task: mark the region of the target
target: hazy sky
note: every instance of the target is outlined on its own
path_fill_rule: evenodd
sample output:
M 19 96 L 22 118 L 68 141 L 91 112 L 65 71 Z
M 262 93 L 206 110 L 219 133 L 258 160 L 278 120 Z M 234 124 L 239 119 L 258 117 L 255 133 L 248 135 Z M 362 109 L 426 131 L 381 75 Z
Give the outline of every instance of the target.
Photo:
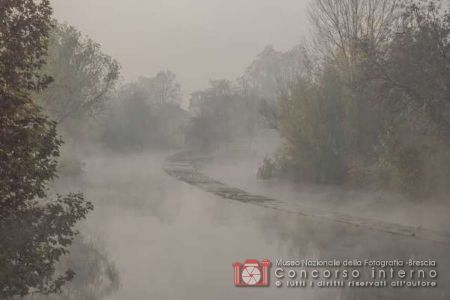
M 300 42 L 308 27 L 307 14 L 308 0 L 52 0 L 56 18 L 75 26 L 103 46 L 104 51 L 118 60 L 122 67 L 122 75 L 125 81 L 133 80 L 139 76 L 153 76 L 160 70 L 170 69 L 177 74 L 185 96 L 194 90 L 207 87 L 210 79 L 235 79 L 267 44 L 272 44 L 276 49 L 286 50 Z

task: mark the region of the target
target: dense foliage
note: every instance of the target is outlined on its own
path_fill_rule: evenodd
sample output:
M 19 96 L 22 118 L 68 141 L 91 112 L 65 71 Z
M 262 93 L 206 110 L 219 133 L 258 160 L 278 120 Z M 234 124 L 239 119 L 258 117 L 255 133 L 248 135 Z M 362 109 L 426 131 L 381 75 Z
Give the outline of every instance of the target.
M 280 99 L 281 112 L 278 123 L 284 142 L 277 155 L 274 167 L 282 174 L 288 174 L 296 178 L 325 183 L 341 183 L 345 182 L 361 184 L 373 183 L 410 192 L 433 192 L 450 181 L 450 15 L 442 9 L 438 1 L 400 2 L 394 0 L 377 2 L 366 0 L 350 1 L 318 0 L 313 8 L 313 20 L 319 35 L 318 42 L 314 43 L 314 54 L 321 53 L 314 61 L 314 66 L 301 77 L 291 82 L 289 89 Z
M 40 69 L 45 63 L 48 34 L 52 27 L 49 0 L 36 1 L 30 0 L 14 1 L 4 0 L 0 4 L 0 191 L 0 297 L 5 300 L 18 295 L 22 296 L 33 292 L 44 293 L 57 292 L 65 282 L 73 277 L 73 272 L 68 271 L 64 274 L 55 277 L 55 264 L 63 254 L 67 253 L 68 248 L 77 232 L 74 228 L 75 223 L 86 216 L 92 205 L 83 199 L 82 194 L 71 194 L 67 196 L 58 196 L 53 200 L 47 197 L 48 184 L 56 175 L 57 159 L 61 142 L 56 133 L 56 124 L 44 115 L 39 107 L 31 99 L 31 94 L 44 90 L 52 79 L 41 73 Z

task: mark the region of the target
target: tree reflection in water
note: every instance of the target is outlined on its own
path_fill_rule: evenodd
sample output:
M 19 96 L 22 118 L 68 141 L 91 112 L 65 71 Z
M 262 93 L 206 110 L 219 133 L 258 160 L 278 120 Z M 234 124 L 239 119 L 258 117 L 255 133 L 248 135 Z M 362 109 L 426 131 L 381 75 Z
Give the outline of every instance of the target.
M 114 264 L 108 257 L 106 252 L 101 245 L 86 237 L 80 236 L 74 242 L 70 250 L 71 252 L 61 260 L 58 266 L 58 271 L 63 272 L 68 269 L 74 271 L 75 275 L 72 281 L 68 282 L 62 289 L 62 293 L 55 295 L 34 295 L 24 299 L 37 300 L 98 300 L 103 299 L 118 289 L 120 285 L 119 274 Z

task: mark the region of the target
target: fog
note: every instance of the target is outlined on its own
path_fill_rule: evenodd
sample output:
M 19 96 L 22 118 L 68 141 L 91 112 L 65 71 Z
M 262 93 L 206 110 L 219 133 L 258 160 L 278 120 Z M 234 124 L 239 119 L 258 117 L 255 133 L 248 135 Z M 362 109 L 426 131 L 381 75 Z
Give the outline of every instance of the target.
M 91 156 L 87 161 L 86 176 L 81 184 L 88 198 L 95 199 L 96 209 L 83 228 L 83 232 L 106 250 L 120 276 L 120 287 L 106 299 L 138 299 L 142 298 L 171 299 L 245 299 L 255 297 L 259 299 L 289 298 L 322 299 L 421 299 L 428 297 L 435 299 L 445 299 L 448 291 L 448 274 L 445 270 L 450 266 L 447 245 L 429 241 L 371 230 L 366 228 L 334 223 L 224 199 L 183 183 L 164 174 L 161 166 L 167 154 L 152 152 L 125 156 L 100 153 Z M 240 257 L 264 257 L 290 259 L 305 257 L 313 259 L 378 259 L 382 260 L 409 257 L 435 259 L 439 261 L 439 289 L 341 289 L 337 288 L 295 289 L 270 287 L 266 289 L 232 288 L 232 263 L 243 259 Z M 311 197 L 311 192 L 306 191 L 297 193 L 297 200 Z M 238 169 L 241 177 L 252 177 L 243 169 Z M 278 192 L 278 197 L 286 197 Z M 211 166 L 209 172 L 214 173 Z
M 64 176 L 55 184 L 55 189 L 65 192 L 78 188 L 95 204 L 95 210 L 81 226 L 83 238 L 99 249 L 113 273 L 98 268 L 95 277 L 106 293 L 94 294 L 98 299 L 245 299 L 249 298 L 270 299 L 276 297 L 314 299 L 443 299 L 447 298 L 450 261 L 448 254 L 448 204 L 440 194 L 417 199 L 407 192 L 388 188 L 366 173 L 355 176 L 369 179 L 369 184 L 352 179 L 358 186 L 342 184 L 338 178 L 330 177 L 332 184 L 305 180 L 294 171 L 306 165 L 287 159 L 279 159 L 289 133 L 283 122 L 299 122 L 299 116 L 290 121 L 289 114 L 277 108 L 284 91 L 295 79 L 304 75 L 316 52 L 306 59 L 303 51 L 313 50 L 309 37 L 314 34 L 308 11 L 311 4 L 306 1 L 203 1 L 68 1 L 54 0 L 55 18 L 77 28 L 82 33 L 100 44 L 103 52 L 117 60 L 121 67 L 117 91 L 109 95 L 101 118 L 89 130 L 77 122 L 61 126 L 75 152 L 67 157 L 81 164 L 77 172 L 63 171 Z M 374 259 L 433 259 L 439 262 L 439 287 L 434 289 L 278 289 L 274 287 L 259 290 L 231 289 L 231 263 L 253 257 L 263 258 Z M 325 153 L 313 167 L 331 176 L 337 156 Z M 313 112 L 306 126 L 315 122 L 328 124 L 330 111 Z M 296 166 L 283 176 L 283 163 Z M 253 197 L 262 200 L 248 203 L 246 199 Z M 334 132 L 339 125 L 332 124 L 328 130 Z M 320 164 L 328 158 L 330 168 Z M 297 152 L 292 152 L 303 160 L 309 160 Z M 264 205 L 265 197 L 275 202 Z M 437 181 L 432 188 L 437 190 L 441 183 Z M 319 141 L 320 132 L 313 131 Z
M 364 0 L 128 0 L 50 0 L 50 10 L 46 1 L 21 0 L 7 2 L 0 34 L 0 96 L 6 100 L 0 112 L 0 168 L 0 195 L 11 202 L 1 200 L 0 242 L 0 299 L 49 300 L 193 299 L 396 299 L 450 299 L 450 94 L 450 16 L 447 10 L 448 1 L 422 1 Z M 438 284 L 432 287 L 399 287 L 392 284 L 418 283 L 420 278 L 388 278 L 386 287 L 320 287 L 313 276 L 308 287 L 288 288 L 289 278 L 277 278 L 277 259 L 435 261 L 437 266 L 394 266 L 392 270 L 436 270 L 437 278 L 428 277 L 420 282 Z M 271 259 L 268 283 L 260 266 L 250 260 Z M 371 282 L 369 267 L 353 266 L 364 275 L 359 278 L 335 278 Z M 334 282 L 324 275 L 322 283 Z M 331 269 L 353 269 L 340 266 Z
M 299 43 L 308 31 L 306 8 L 308 4 L 308 0 L 287 0 L 283 1 L 267 0 L 224 1 L 220 0 L 177 0 L 173 1 L 157 0 L 148 1 L 142 0 L 123 1 L 117 0 L 84 0 L 78 1 L 52 0 L 56 18 L 75 26 L 101 44 L 105 51 L 117 59 L 122 67 L 122 75 L 125 81 L 135 80 L 138 76 L 152 76 L 161 70 L 169 69 L 177 74 L 183 87 L 183 94 L 187 98 L 191 92 L 207 87 L 210 79 L 235 78 L 241 75 L 247 65 L 267 44 L 271 44 L 277 49 L 285 51 Z

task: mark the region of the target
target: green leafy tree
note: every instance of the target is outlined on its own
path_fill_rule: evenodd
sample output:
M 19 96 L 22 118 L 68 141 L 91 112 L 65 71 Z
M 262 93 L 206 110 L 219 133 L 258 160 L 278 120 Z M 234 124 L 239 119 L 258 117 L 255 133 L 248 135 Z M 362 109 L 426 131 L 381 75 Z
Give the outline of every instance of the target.
M 0 5 L 0 192 L 0 298 L 9 299 L 15 296 L 23 296 L 33 292 L 44 293 L 53 293 L 58 291 L 65 282 L 73 277 L 73 272 L 69 271 L 61 275 L 55 275 L 55 264 L 63 254 L 67 253 L 72 240 L 77 233 L 74 227 L 75 223 L 86 216 L 92 205 L 84 200 L 82 194 L 71 194 L 67 196 L 58 196 L 53 201 L 47 197 L 47 185 L 56 175 L 57 159 L 61 142 L 56 133 L 56 123 L 48 119 L 31 99 L 31 94 L 45 89 L 52 79 L 40 73 L 40 69 L 45 63 L 48 33 L 51 29 L 51 9 L 49 1 L 18 0 L 3 0 Z
M 280 133 L 284 143 L 280 153 L 278 164 L 287 173 L 296 178 L 323 183 L 341 183 L 346 177 L 346 161 L 351 141 L 350 135 L 345 122 L 347 112 L 345 99 L 350 96 L 335 69 L 328 67 L 319 78 L 314 80 L 307 77 L 299 79 L 291 85 L 288 93 L 281 97 L 281 110 Z

